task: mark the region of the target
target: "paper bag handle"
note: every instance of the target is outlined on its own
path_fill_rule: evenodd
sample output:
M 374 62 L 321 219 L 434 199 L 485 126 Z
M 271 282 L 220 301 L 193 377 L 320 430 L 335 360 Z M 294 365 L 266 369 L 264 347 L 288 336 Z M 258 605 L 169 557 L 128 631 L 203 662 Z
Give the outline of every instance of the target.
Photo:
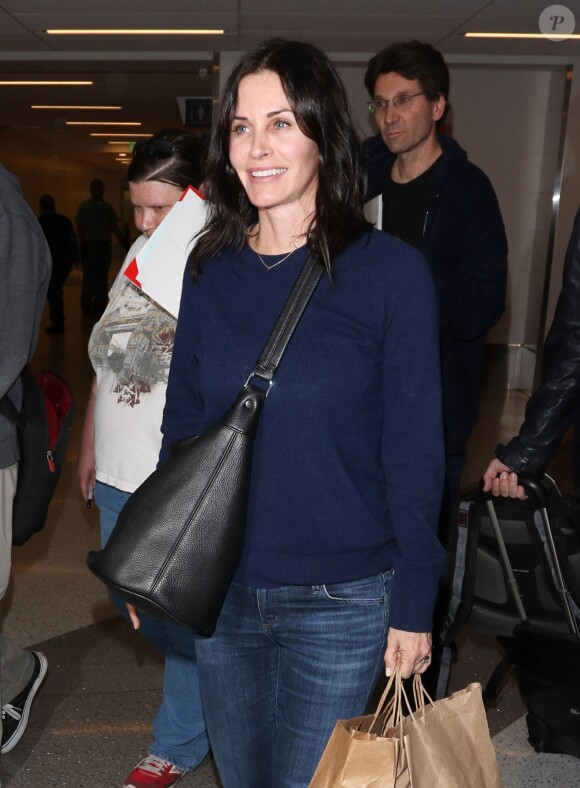
M 415 674 L 413 682 L 413 692 L 415 707 L 417 711 L 422 709 L 426 706 L 425 698 L 432 707 L 434 705 L 434 701 L 429 694 L 422 682 L 420 674 Z

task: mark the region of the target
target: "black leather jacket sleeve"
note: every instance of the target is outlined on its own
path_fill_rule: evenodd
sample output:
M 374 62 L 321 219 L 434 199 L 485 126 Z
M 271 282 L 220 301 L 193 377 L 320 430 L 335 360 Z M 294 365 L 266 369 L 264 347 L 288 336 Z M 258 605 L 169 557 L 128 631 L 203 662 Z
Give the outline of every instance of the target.
M 554 317 L 543 351 L 541 385 L 528 402 L 523 423 L 518 434 L 505 446 L 499 445 L 496 450 L 497 457 L 519 474 L 541 476 L 577 411 L 580 403 L 580 209 L 576 216 L 564 263 L 563 282 Z

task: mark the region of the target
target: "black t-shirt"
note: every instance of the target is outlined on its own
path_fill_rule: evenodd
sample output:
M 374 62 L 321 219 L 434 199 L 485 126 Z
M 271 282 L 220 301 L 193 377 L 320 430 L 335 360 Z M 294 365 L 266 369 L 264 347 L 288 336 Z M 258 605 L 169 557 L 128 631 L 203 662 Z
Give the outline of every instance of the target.
M 416 178 L 406 183 L 398 183 L 393 181 L 389 173 L 383 189 L 383 230 L 399 238 L 417 249 L 421 249 L 426 217 L 435 195 L 436 175 L 440 156 L 427 170 Z

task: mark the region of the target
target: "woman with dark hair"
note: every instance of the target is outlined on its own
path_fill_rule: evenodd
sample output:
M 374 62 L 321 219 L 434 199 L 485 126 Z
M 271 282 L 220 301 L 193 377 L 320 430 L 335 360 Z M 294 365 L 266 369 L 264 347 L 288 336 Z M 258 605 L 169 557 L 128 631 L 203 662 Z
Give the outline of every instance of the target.
M 135 224 L 142 234 L 129 250 L 124 264 L 109 293 L 110 299 L 102 317 L 94 328 L 89 341 L 89 356 L 96 372 L 83 428 L 77 473 L 83 498 L 89 501 L 93 488 L 100 517 L 101 542 L 105 544 L 114 528 L 119 512 L 132 493 L 156 467 L 161 441 L 160 429 L 176 322 L 174 318 L 139 290 L 123 275 L 123 271 L 141 249 L 188 186 L 200 186 L 203 146 L 199 138 L 179 130 L 166 130 L 135 146 L 128 170 L 129 191 L 134 208 Z M 129 788 L 168 788 L 202 761 L 209 749 L 198 684 L 194 637 L 188 630 L 142 615 L 140 630 L 165 658 L 163 698 L 153 724 L 153 741 L 146 756 L 131 773 L 124 784 Z M 127 618 L 128 612 L 123 601 L 113 595 L 113 601 Z
M 175 440 L 201 432 L 219 419 L 247 378 L 309 253 L 315 255 L 326 270 L 288 346 L 264 408 L 256 438 L 244 552 L 212 638 L 197 643 L 199 676 L 212 748 L 224 788 L 295 788 L 307 786 L 336 720 L 363 714 L 381 670 L 392 671 L 400 659 L 404 676 L 423 672 L 429 663 L 433 607 L 443 554 L 435 536 L 442 487 L 443 457 L 436 310 L 430 274 L 419 252 L 370 227 L 363 218 L 363 181 L 359 152 L 343 86 L 328 59 L 310 44 L 275 39 L 257 47 L 240 59 L 226 83 L 211 138 L 205 178 L 211 215 L 190 257 L 193 277 L 185 277 L 164 415 L 161 463 Z

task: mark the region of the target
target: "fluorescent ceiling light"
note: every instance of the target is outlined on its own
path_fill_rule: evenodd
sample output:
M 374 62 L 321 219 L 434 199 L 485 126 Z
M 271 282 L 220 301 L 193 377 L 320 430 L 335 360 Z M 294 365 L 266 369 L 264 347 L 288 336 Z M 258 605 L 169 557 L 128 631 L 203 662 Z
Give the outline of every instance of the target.
M 225 31 L 222 29 L 47 29 L 45 32 L 50 35 L 222 35 Z
M 519 39 L 531 39 L 566 40 L 571 39 L 580 40 L 580 34 L 559 34 L 551 32 L 549 34 L 537 33 L 515 33 L 493 32 L 469 32 L 464 34 L 466 38 L 496 38 Z
M 66 121 L 66 125 L 76 125 L 109 126 L 140 126 L 143 124 L 140 122 L 125 122 L 103 121 Z
M 52 110 L 120 110 L 124 107 L 118 106 L 101 106 L 93 105 L 95 106 L 85 105 L 31 105 L 31 109 Z
M 9 86 L 21 86 L 25 85 L 30 86 L 52 86 L 56 85 L 65 86 L 77 86 L 82 85 L 93 86 L 93 81 L 85 81 L 43 80 L 1 80 L 0 85 Z
M 132 139 L 138 137 L 144 137 L 149 138 L 153 135 L 150 133 L 119 133 L 115 132 L 105 133 L 101 133 L 91 132 L 90 135 L 92 137 L 113 137 L 111 136 L 120 137 L 128 137 Z
M 110 145 L 128 145 L 129 143 L 128 141 L 122 140 L 112 140 L 107 143 Z M 136 135 L 130 135 L 133 136 L 138 136 Z M 108 136 L 110 135 L 106 135 L 104 136 Z

